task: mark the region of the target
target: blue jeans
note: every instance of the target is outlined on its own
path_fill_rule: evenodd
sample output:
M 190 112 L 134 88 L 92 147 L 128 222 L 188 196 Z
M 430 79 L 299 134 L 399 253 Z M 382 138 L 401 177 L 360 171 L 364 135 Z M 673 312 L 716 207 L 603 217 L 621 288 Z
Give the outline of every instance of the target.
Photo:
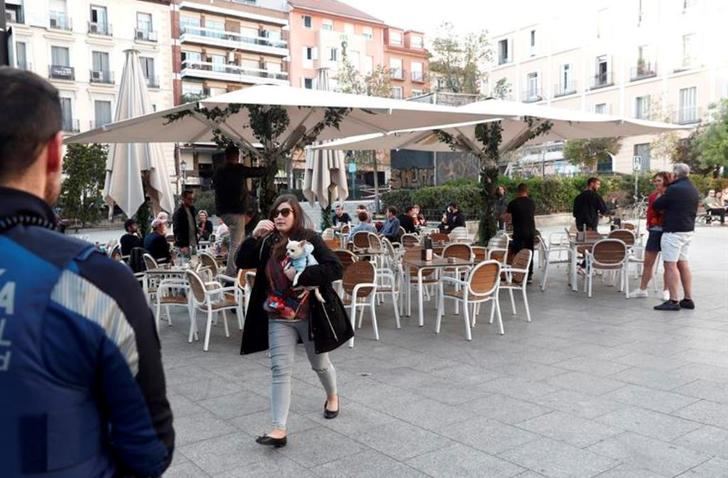
M 271 408 L 273 428 L 285 430 L 291 397 L 291 379 L 296 347 L 299 337 L 303 342 L 311 367 L 318 375 L 327 395 L 336 395 L 336 372 L 328 357 L 328 353 L 316 354 L 313 341 L 309 340 L 307 320 L 274 320 L 269 320 L 269 349 L 271 357 L 272 384 L 271 391 Z

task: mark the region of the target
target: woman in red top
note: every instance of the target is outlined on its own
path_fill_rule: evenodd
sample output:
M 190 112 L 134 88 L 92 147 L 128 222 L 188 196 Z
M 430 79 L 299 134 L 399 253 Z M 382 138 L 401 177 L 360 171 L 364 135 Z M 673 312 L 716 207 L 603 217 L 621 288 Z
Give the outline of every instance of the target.
M 654 191 L 648 197 L 648 205 L 646 213 L 646 217 L 647 227 L 649 235 L 645 247 L 643 272 L 639 289 L 630 295 L 630 297 L 637 298 L 645 298 L 649 296 L 647 289 L 649 283 L 653 275 L 653 269 L 657 256 L 660 251 L 660 244 L 662 233 L 662 214 L 653 208 L 654 201 L 663 194 L 670 183 L 672 179 L 671 174 L 667 172 L 659 172 L 653 176 Z

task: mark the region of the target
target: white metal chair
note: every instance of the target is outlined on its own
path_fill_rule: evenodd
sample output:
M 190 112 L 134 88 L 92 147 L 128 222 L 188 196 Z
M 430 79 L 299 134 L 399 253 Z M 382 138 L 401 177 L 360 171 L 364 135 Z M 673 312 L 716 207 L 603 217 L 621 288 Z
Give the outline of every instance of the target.
M 527 295 L 526 288 L 529 269 L 533 254 L 531 250 L 527 249 L 523 249 L 513 256 L 512 263 L 504 268 L 501 277 L 500 290 L 508 290 L 513 314 L 517 314 L 513 291 L 519 289 L 522 293 L 524 305 L 526 311 L 527 321 L 531 322 L 530 310 Z
M 191 291 L 190 318 L 190 328 L 188 341 L 191 343 L 193 339 L 198 337 L 198 329 L 196 321 L 196 313 L 198 309 L 207 313 L 206 326 L 203 350 L 208 352 L 211 329 L 213 318 L 213 313 L 222 313 L 226 338 L 230 336 L 227 318 L 225 311 L 238 309 L 238 300 L 236 292 L 237 287 L 212 287 L 210 282 L 206 284 L 196 272 L 188 270 L 185 273 Z
M 497 260 L 504 268 L 507 264 L 508 254 L 509 250 L 510 238 L 507 234 L 500 233 L 491 238 L 488 242 L 487 248 L 489 260 Z
M 374 332 L 375 340 L 379 340 L 379 334 L 376 316 L 375 303 L 377 287 L 376 271 L 373 264 L 367 261 L 357 261 L 349 265 L 345 271 L 342 280 L 343 298 L 344 306 L 350 309 L 350 319 L 353 327 L 357 326 L 356 322 L 357 312 L 362 316 L 358 319 L 360 328 L 363 316 L 364 308 L 370 307 L 372 324 Z M 349 347 L 354 347 L 354 337 L 349 342 Z
M 403 248 L 408 248 L 415 247 L 420 245 L 420 237 L 414 234 L 404 234 L 399 238 Z
M 451 277 L 442 277 L 439 283 L 439 296 L 436 326 L 436 333 L 440 332 L 442 318 L 444 314 L 444 302 L 446 298 L 462 304 L 466 340 L 472 340 L 471 328 L 475 325 L 478 304 L 492 302 L 490 318 L 490 323 L 493 322 L 494 314 L 497 313 L 500 335 L 504 333 L 498 295 L 500 283 L 501 264 L 494 260 L 486 260 L 472 268 L 465 280 Z M 449 284 L 454 286 L 446 290 L 444 285 Z
M 607 238 L 596 242 L 591 250 L 585 250 L 586 264 L 584 289 L 588 293 L 588 297 L 592 297 L 592 291 L 593 279 L 596 270 L 611 271 L 618 272 L 620 279 L 620 292 L 624 287 L 627 298 L 629 295 L 629 286 L 625 271 L 628 258 L 627 246 L 620 239 L 611 239 Z
M 467 228 L 462 226 L 460 227 L 456 227 L 451 230 L 449 234 L 449 238 L 450 242 L 470 242 L 471 240 L 470 236 L 468 235 Z
M 557 232 L 549 235 L 548 242 L 542 236 L 538 236 L 541 267 L 543 271 L 540 287 L 542 291 L 545 289 L 549 275 L 550 268 L 554 265 L 563 264 L 569 264 L 571 251 L 569 244 L 569 236 L 568 232 Z
M 168 326 L 172 327 L 172 317 L 170 311 L 170 306 L 183 306 L 189 310 L 190 305 L 189 296 L 189 284 L 184 278 L 178 277 L 170 277 L 161 279 L 158 284 L 156 289 L 155 298 L 156 305 L 155 322 L 158 330 L 161 317 L 161 307 L 164 306 L 168 322 Z

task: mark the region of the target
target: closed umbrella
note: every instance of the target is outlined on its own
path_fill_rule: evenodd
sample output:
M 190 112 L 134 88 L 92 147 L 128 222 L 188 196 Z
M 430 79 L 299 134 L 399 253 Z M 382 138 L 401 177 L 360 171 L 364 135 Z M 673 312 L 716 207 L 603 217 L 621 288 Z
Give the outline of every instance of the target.
M 341 151 L 321 150 L 313 150 L 306 147 L 304 182 L 303 195 L 312 204 L 317 201 L 324 210 L 330 206 L 330 201 L 344 201 L 348 196 L 348 189 L 346 177 L 346 167 L 344 155 Z M 328 68 L 319 68 L 317 80 L 317 89 L 324 91 L 330 90 Z
M 107 161 L 107 172 L 105 180 L 104 195 L 108 203 L 116 203 L 128 216 L 132 216 L 144 202 L 144 185 L 152 202 L 152 209 L 155 214 L 161 210 L 171 212 L 174 207 L 173 198 L 169 182 L 169 175 L 160 145 L 152 143 L 113 143 Z M 126 58 L 121 80 L 115 116 L 115 121 L 124 120 L 153 112 L 144 75 L 139 60 L 139 52 L 135 50 L 125 50 Z

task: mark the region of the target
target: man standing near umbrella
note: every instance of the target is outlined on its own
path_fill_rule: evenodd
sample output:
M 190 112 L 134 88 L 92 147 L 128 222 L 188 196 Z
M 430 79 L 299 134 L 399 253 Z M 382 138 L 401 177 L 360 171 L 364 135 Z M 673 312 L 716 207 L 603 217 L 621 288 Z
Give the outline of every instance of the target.
M 182 194 L 180 207 L 175 211 L 173 218 L 173 226 L 174 230 L 175 246 L 179 248 L 182 253 L 189 254 L 190 248 L 197 246 L 197 225 L 195 219 L 196 215 L 196 211 L 194 207 L 194 192 L 190 190 L 185 190 Z
M 598 193 L 601 183 L 598 177 L 592 177 L 588 179 L 586 189 L 575 198 L 573 205 L 573 215 L 575 219 L 577 228 L 580 232 L 586 229 L 596 232 L 599 222 L 599 214 L 605 215 L 609 212 L 604 201 Z
M 237 274 L 234 257 L 245 232 L 246 191 L 245 184 L 246 177 L 244 165 L 239 162 L 239 149 L 231 143 L 225 150 L 225 163 L 217 169 L 213 177 L 213 186 L 215 193 L 216 212 L 222 219 L 227 226 L 230 234 L 229 259 L 227 263 L 225 274 L 233 278 Z
M 0 232 L 0 436 L 0 460 L 3 476 L 59 477 L 160 476 L 170 464 L 174 442 L 171 410 L 166 397 L 164 373 L 154 318 L 144 295 L 129 268 L 97 252 L 93 245 L 55 232 L 52 207 L 60 194 L 62 170 L 62 114 L 58 90 L 33 73 L 0 67 Z

